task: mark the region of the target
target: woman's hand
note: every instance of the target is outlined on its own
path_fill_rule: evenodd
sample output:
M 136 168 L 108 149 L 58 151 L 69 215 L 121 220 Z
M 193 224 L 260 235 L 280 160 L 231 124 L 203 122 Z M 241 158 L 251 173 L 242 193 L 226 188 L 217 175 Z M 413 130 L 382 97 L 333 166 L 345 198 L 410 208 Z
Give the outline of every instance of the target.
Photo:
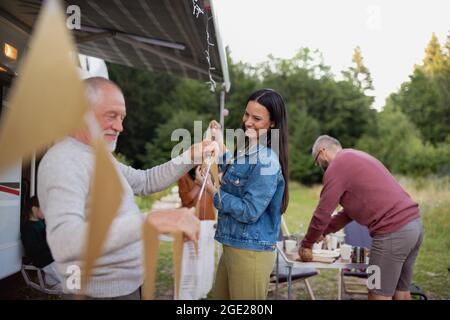
M 211 176 L 212 175 L 208 174 L 207 181 L 205 187 L 206 191 L 210 194 L 213 195 L 217 190 L 213 184 L 212 181 Z M 201 172 L 201 166 L 198 166 L 196 169 L 196 174 L 195 183 L 200 186 L 202 186 L 205 179 Z
M 203 177 L 201 173 L 201 167 L 200 165 L 196 167 L 195 174 L 195 178 L 194 182 L 199 186 L 201 186 L 203 183 L 204 178 Z
M 212 196 L 218 191 L 217 189 L 212 182 L 211 175 L 208 175 L 207 180 L 207 182 L 205 187 L 207 192 Z

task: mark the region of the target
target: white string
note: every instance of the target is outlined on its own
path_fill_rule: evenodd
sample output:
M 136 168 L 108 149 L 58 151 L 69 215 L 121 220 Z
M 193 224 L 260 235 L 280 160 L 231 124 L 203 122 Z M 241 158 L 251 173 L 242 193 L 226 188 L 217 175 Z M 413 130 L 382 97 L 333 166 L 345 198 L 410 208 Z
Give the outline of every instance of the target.
M 201 187 L 199 194 L 199 196 L 198 201 L 202 200 L 201 199 L 206 186 L 206 184 L 208 180 L 208 176 L 212 163 L 213 162 L 208 162 L 207 168 L 206 172 L 204 176 L 204 180 Z
M 213 78 L 212 73 L 212 71 L 217 69 L 211 64 L 210 51 L 210 47 L 212 47 L 215 45 L 210 41 L 209 26 L 209 22 L 212 18 L 207 12 L 206 15 L 204 9 L 201 8 L 198 2 L 198 0 L 192 0 L 193 8 L 193 15 L 197 18 L 198 18 L 200 14 L 205 15 L 206 17 L 206 36 L 207 48 L 205 51 L 205 57 L 208 64 L 208 72 L 209 80 L 210 81 L 206 82 L 209 86 L 211 92 L 215 92 L 216 86 L 217 86 L 216 82 Z

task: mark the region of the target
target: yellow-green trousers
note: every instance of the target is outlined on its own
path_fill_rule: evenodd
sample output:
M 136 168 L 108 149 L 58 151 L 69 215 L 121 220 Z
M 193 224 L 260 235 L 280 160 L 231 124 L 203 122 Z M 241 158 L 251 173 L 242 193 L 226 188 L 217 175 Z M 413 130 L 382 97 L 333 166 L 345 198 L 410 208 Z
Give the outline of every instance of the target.
M 267 297 L 270 275 L 273 269 L 276 256 L 274 251 L 257 251 L 234 248 L 224 245 L 222 255 L 219 262 L 215 281 L 214 298 L 224 300 L 263 300 Z

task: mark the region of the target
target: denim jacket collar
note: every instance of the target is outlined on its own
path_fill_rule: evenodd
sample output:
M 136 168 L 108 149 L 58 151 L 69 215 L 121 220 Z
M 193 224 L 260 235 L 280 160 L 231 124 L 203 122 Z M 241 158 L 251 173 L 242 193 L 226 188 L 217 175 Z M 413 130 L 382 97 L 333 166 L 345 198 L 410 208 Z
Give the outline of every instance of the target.
M 257 153 L 262 151 L 268 147 L 258 143 L 250 147 L 248 151 L 246 152 L 242 152 L 245 150 L 239 150 L 237 156 L 235 160 L 236 160 L 244 156 L 250 156 Z

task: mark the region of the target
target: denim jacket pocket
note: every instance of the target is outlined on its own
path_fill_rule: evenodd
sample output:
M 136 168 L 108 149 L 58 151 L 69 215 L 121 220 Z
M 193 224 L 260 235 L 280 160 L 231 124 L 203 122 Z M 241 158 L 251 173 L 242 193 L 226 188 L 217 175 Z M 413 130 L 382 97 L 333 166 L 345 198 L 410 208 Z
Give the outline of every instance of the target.
M 260 235 L 259 228 L 258 228 L 253 225 L 243 225 L 242 236 L 243 239 L 258 240 L 260 239 Z
M 227 174 L 224 180 L 225 184 L 227 184 L 228 189 L 234 194 L 238 196 L 243 196 L 248 179 L 248 174 L 240 172 L 234 170 L 230 170 Z

